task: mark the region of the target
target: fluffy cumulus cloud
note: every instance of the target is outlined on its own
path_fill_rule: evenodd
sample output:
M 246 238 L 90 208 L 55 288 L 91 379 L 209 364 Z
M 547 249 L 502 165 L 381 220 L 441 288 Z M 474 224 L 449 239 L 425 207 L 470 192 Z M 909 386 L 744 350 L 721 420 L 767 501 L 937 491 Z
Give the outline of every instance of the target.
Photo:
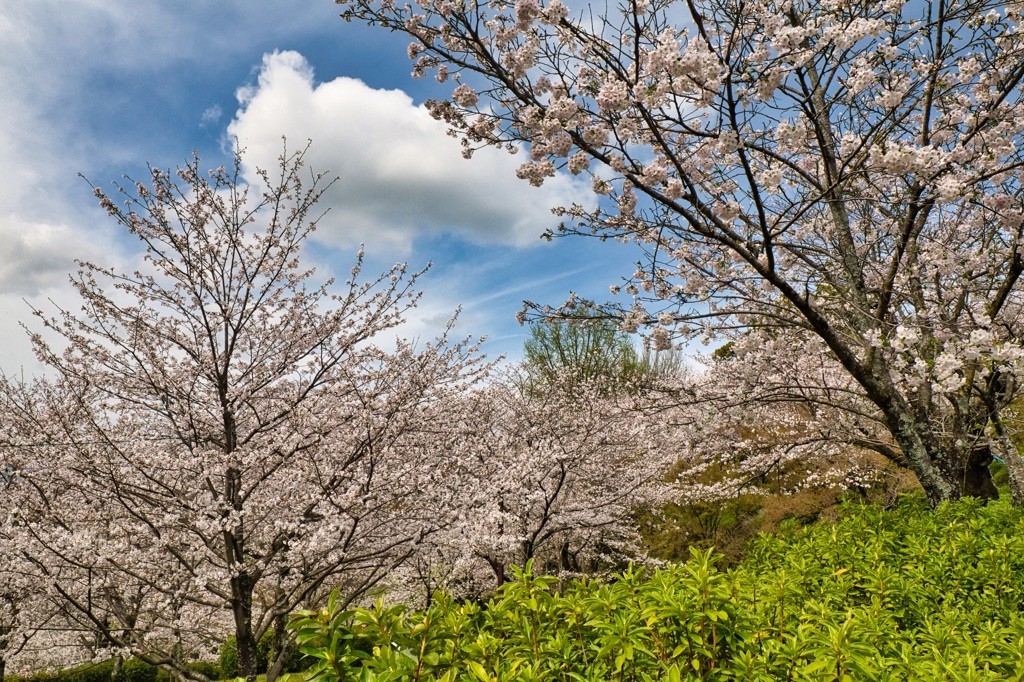
M 407 254 L 416 235 L 452 233 L 479 244 L 493 243 L 520 246 L 536 243 L 541 232 L 558 224 L 550 209 L 555 206 L 594 201 L 588 187 L 570 176 L 559 175 L 538 189 L 514 178 L 522 159 L 494 149 L 480 150 L 470 161 L 462 158 L 460 145 L 426 111 L 401 90 L 376 90 L 358 80 L 344 77 L 317 84 L 311 67 L 302 55 L 290 51 L 265 54 L 256 84 L 238 91 L 241 107 L 227 129 L 247 151 L 247 164 L 270 168 L 282 150 L 282 135 L 291 149 L 313 141 L 307 159 L 312 170 L 327 171 L 341 178 L 323 199 L 330 212 L 316 237 L 330 245 L 347 246 L 362 242 Z
M 176 91 L 164 101 L 151 101 L 171 72 L 180 78 L 165 89 L 203 82 L 201 65 L 214 57 L 221 61 L 253 60 L 244 54 L 247 45 L 297 33 L 304 26 L 321 24 L 336 13 L 328 7 L 295 9 L 267 0 L 226 0 L 180 11 L 158 3 L 139 3 L 132 0 L 34 0 L 30 2 L 0 2 L 0 205 L 0 295 L 31 296 L 53 285 L 62 286 L 76 259 L 110 254 L 115 231 L 104 229 L 109 224 L 97 209 L 87 184 L 75 175 L 79 170 L 104 187 L 121 173 L 150 161 L 161 167 L 184 160 L 192 146 L 175 145 L 169 160 L 160 157 L 165 131 L 155 132 L 154 113 L 188 97 Z M 194 123 L 217 127 L 221 107 L 198 101 L 183 108 L 194 109 Z

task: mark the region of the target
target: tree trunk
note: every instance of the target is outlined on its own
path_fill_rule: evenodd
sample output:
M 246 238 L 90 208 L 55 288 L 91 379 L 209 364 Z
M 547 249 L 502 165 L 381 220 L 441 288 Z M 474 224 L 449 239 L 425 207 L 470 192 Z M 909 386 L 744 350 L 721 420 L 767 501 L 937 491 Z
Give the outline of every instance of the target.
M 944 497 L 934 496 L 925 488 L 933 507 L 945 501 L 954 501 L 966 496 L 970 496 L 985 500 L 998 499 L 998 492 L 993 482 L 989 466 L 992 460 L 991 452 L 987 446 L 966 451 L 954 448 L 944 449 L 932 453 L 932 459 L 936 464 L 943 482 L 948 492 Z
M 486 559 L 495 575 L 496 581 L 496 588 L 499 588 L 507 582 L 504 563 L 499 560 L 488 557 Z
M 256 681 L 258 664 L 257 657 L 257 642 L 252 631 L 252 593 L 248 575 L 243 573 L 231 580 L 233 596 L 232 605 L 235 627 L 238 668 L 238 676 L 252 682 Z
M 890 431 L 894 436 L 906 461 L 898 463 L 908 467 L 914 473 L 925 492 L 931 506 L 935 507 L 946 501 L 958 499 L 962 494 L 958 479 L 954 472 L 948 470 L 945 453 L 939 452 L 937 448 L 929 448 L 919 432 L 916 424 L 910 416 L 899 415 L 894 418 L 889 417 Z M 893 422 L 897 422 L 899 427 L 893 428 Z
M 266 682 L 274 682 L 279 678 L 283 671 L 286 660 L 290 654 L 290 648 L 288 649 L 281 649 L 276 652 L 276 656 L 272 655 L 271 659 L 266 672 Z
M 266 682 L 274 682 L 282 674 L 285 664 L 293 649 L 287 633 L 285 615 L 276 615 L 273 620 L 273 635 L 271 651 L 266 672 Z
M 919 421 L 911 410 L 907 409 L 897 400 L 884 401 L 874 401 L 885 413 L 888 427 L 901 451 L 905 461 L 897 463 L 907 467 L 913 472 L 922 486 L 932 507 L 947 501 L 955 501 L 966 495 L 988 500 L 998 499 L 998 491 L 993 483 L 989 466 L 992 460 L 992 453 L 988 446 L 967 450 L 951 445 L 952 436 L 941 437 L 932 432 L 926 421 Z
M 996 500 L 1000 496 L 992 480 L 990 465 L 993 459 L 989 445 L 972 451 L 966 458 L 962 482 L 962 495 L 987 500 Z

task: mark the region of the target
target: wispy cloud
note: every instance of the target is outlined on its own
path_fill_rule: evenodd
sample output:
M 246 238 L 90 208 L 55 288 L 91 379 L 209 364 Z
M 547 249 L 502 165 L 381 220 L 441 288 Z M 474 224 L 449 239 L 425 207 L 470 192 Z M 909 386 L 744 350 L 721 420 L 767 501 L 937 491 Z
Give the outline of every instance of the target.
M 203 127 L 213 125 L 219 122 L 223 114 L 222 108 L 219 105 L 215 104 L 202 111 L 200 122 Z
M 466 306 L 479 306 L 494 301 L 533 291 L 541 290 L 554 283 L 572 278 L 578 275 L 596 271 L 601 268 L 597 265 L 588 265 L 544 277 L 524 279 L 512 286 L 472 299 L 466 303 Z

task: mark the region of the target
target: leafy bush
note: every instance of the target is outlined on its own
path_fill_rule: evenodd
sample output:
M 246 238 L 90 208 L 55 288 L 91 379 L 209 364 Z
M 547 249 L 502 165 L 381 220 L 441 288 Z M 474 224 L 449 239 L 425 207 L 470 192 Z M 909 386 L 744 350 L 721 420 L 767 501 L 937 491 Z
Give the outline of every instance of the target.
M 157 682 L 160 670 L 156 667 L 139 660 L 133 658 L 128 659 L 123 662 L 120 675 L 112 678 L 112 682 Z M 216 673 L 210 679 L 217 679 Z
M 27 678 L 28 682 L 110 682 L 114 666 L 114 661 L 110 660 L 99 663 L 88 663 L 74 668 L 41 672 Z
M 231 679 L 237 677 L 238 673 L 238 664 L 237 641 L 235 637 L 229 637 L 221 646 L 218 659 L 218 667 L 224 679 Z
M 207 661 L 197 661 L 189 664 L 190 669 L 203 675 L 212 680 L 218 680 L 224 678 L 218 665 L 212 663 Z
M 324 611 L 296 613 L 291 623 L 303 651 L 317 661 L 310 675 L 320 681 L 475 680 L 693 680 L 866 679 L 989 680 L 1016 679 L 1024 667 L 1024 515 L 1003 502 L 983 506 L 969 499 L 930 512 L 921 498 L 911 498 L 892 510 L 847 505 L 838 521 L 800 528 L 775 537 L 762 536 L 752 543 L 745 560 L 729 571 L 718 570 L 713 553 L 694 549 L 689 563 L 652 572 L 628 571 L 609 583 L 578 582 L 561 594 L 553 593 L 554 578 L 533 575 L 530 566 L 486 603 L 457 603 L 441 595 L 424 611 L 410 612 L 400 605 L 341 611 L 333 598 Z

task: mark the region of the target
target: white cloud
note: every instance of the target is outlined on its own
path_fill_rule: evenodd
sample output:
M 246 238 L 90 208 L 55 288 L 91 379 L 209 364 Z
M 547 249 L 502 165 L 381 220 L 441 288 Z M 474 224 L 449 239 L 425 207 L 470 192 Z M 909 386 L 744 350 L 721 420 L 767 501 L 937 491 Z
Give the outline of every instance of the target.
M 317 233 L 317 240 L 340 247 L 362 242 L 408 254 L 414 237 L 424 234 L 453 233 L 476 243 L 493 243 L 523 246 L 536 243 L 540 234 L 558 222 L 549 209 L 574 202 L 593 203 L 593 196 L 585 184 L 561 173 L 538 190 L 515 178 L 515 171 L 524 160 L 499 150 L 485 148 L 466 161 L 456 140 L 447 135 L 444 127 L 400 90 L 376 90 L 355 79 L 342 77 L 316 85 L 311 67 L 302 55 L 290 51 L 265 54 L 256 85 L 239 90 L 241 106 L 228 130 L 246 150 L 246 164 L 271 168 L 282 149 L 282 135 L 293 149 L 313 140 L 307 159 L 311 169 L 341 176 L 321 202 L 331 211 Z
M 0 89 L 4 94 L 4 104 L 0 108 L 0 348 L 3 352 L 0 370 L 16 372 L 23 367 L 30 374 L 41 369 L 32 353 L 26 332 L 20 326 L 23 322 L 37 332 L 41 326 L 31 319 L 30 305 L 50 310 L 50 299 L 71 303 L 68 275 L 77 269 L 75 259 L 94 259 L 118 253 L 107 225 L 95 220 L 100 212 L 89 196 L 89 186 L 74 174 L 82 165 L 83 136 L 69 133 L 67 104 L 77 102 L 78 94 L 66 76 L 79 62 L 72 58 L 66 67 L 58 63 L 49 49 L 69 27 L 33 13 L 32 3 L 5 3 L 0 9 L 0 74 Z M 87 200 L 84 206 L 74 201 L 80 198 Z

